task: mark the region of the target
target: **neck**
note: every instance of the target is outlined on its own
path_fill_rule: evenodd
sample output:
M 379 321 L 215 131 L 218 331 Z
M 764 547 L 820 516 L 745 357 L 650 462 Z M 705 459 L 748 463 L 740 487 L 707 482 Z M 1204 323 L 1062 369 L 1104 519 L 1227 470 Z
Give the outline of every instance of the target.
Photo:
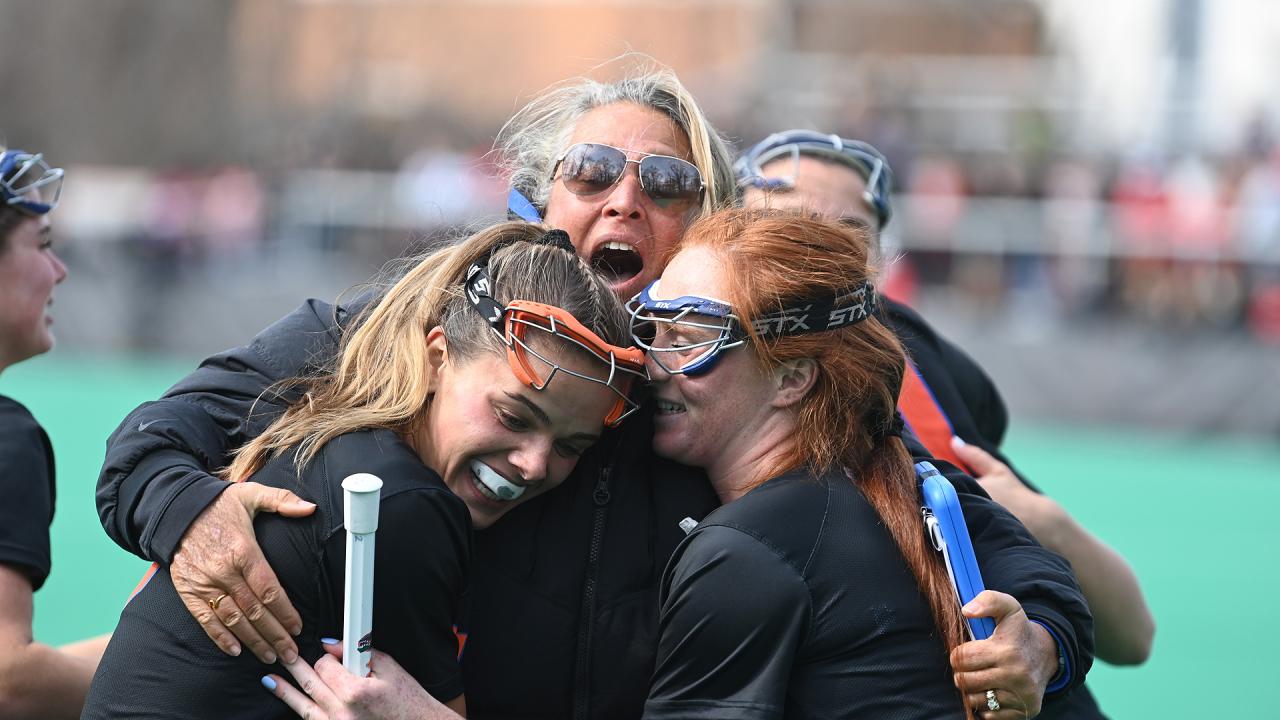
M 722 504 L 726 504 L 742 497 L 760 478 L 761 468 L 775 466 L 794 448 L 795 419 L 791 413 L 777 412 L 768 417 L 763 424 L 739 435 L 741 442 L 729 443 L 719 457 L 705 468 L 709 479 Z

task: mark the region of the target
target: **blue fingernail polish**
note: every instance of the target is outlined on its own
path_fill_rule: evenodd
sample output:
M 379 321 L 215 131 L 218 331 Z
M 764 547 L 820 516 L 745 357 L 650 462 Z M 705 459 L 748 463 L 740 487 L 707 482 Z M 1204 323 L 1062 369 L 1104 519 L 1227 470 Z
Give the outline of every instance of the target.
M 320 638 L 320 642 L 326 645 L 335 645 L 340 644 L 340 640 L 332 638 Z
M 270 691 L 276 690 L 277 686 L 277 682 L 270 676 L 263 676 L 261 679 L 261 683 L 263 687 Z

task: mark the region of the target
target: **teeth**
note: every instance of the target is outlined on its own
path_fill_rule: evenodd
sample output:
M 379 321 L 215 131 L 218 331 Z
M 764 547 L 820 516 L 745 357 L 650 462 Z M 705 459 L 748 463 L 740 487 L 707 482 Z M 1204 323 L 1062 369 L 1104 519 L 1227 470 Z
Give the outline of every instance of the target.
M 517 499 L 525 492 L 526 488 L 510 482 L 500 474 L 478 460 L 472 460 L 469 466 L 476 481 L 476 486 L 486 498 L 498 501 L 513 501 Z
M 685 407 L 681 404 L 669 401 L 659 399 L 656 402 L 657 409 L 660 414 L 673 414 L 685 412 Z
M 637 252 L 634 247 L 625 243 L 614 241 L 608 241 L 603 245 L 603 249 L 627 251 L 632 252 Z

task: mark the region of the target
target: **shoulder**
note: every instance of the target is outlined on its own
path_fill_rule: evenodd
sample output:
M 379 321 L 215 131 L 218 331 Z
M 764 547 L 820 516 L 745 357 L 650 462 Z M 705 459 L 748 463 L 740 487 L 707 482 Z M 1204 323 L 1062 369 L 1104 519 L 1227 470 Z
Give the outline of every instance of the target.
M 696 528 L 691 536 L 709 533 L 721 541 L 732 534 L 714 528 L 727 529 L 753 541 L 757 552 L 771 552 L 795 568 L 802 576 L 806 573 L 815 548 L 820 543 L 832 505 L 835 483 L 843 479 L 827 475 L 813 475 L 806 470 L 791 473 L 769 480 L 737 500 L 718 509 Z M 741 552 L 748 544 L 740 540 L 736 545 Z
M 52 482 L 53 464 L 52 447 L 46 432 L 26 407 L 11 398 L 0 396 L 0 480 L 8 482 L 10 473 L 28 478 L 34 475 L 47 475 Z

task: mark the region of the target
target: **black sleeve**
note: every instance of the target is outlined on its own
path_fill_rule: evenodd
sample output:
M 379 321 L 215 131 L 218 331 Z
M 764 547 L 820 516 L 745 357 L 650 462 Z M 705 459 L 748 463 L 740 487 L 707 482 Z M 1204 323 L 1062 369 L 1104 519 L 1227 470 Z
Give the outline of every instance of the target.
M 807 584 L 794 567 L 759 541 L 738 530 L 721 526 L 698 528 L 672 559 L 661 588 L 660 642 L 655 673 L 643 717 L 649 720 L 696 717 L 709 719 L 752 720 L 783 717 L 789 679 L 796 653 L 809 626 L 811 602 Z
M 47 435 L 23 405 L 0 396 L 0 494 L 4 495 L 0 507 L 0 562 L 14 567 L 28 577 L 34 591 L 41 587 L 49 574 L 51 565 L 49 530 L 54 504 L 54 470 L 52 449 Z
M 1094 658 L 1093 622 L 1089 608 L 1068 561 L 1039 544 L 1021 522 L 999 504 L 993 501 L 975 480 L 945 461 L 917 456 L 914 461 L 930 460 L 955 486 L 986 588 L 1006 593 L 1017 599 L 1030 619 L 1039 621 L 1048 627 L 1058 643 L 1070 675 L 1066 682 L 1052 687 L 1052 695 L 1067 692 L 1083 683 Z
M 454 629 L 460 615 L 471 551 L 471 525 L 464 503 L 444 488 L 425 488 L 401 492 L 384 499 L 380 504 L 378 529 L 375 538 L 374 612 L 372 645 L 390 655 L 435 698 L 445 703 L 464 693 L 459 657 L 459 645 Z M 341 582 L 345 572 L 345 532 L 339 531 L 328 539 L 325 551 L 328 576 L 339 581 L 331 588 L 333 607 L 343 608 L 343 588 Z
M 294 377 L 327 363 L 336 353 L 340 323 L 346 318 L 343 310 L 312 299 L 244 345 L 209 358 L 156 401 L 143 404 L 128 415 L 108 440 L 106 457 L 97 484 L 97 503 L 100 519 L 108 535 L 123 548 L 146 559 L 168 563 L 188 526 L 227 485 L 209 473 L 228 464 L 230 453 L 261 432 L 281 412 L 288 398 L 262 394 L 274 383 Z

